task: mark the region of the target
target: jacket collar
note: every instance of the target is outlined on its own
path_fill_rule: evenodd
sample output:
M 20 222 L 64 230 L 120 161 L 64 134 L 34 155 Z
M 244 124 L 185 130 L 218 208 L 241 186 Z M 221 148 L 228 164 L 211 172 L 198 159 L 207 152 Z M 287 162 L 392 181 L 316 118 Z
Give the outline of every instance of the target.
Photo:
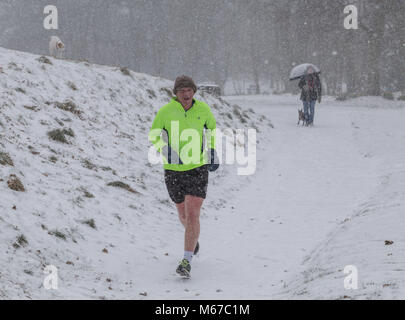
M 173 97 L 172 100 L 174 102 L 181 107 L 182 110 L 187 112 L 187 111 L 191 110 L 196 103 L 198 101 L 194 98 L 192 99 L 192 103 L 191 107 L 187 110 L 185 110 L 181 103 L 178 101 L 177 97 Z

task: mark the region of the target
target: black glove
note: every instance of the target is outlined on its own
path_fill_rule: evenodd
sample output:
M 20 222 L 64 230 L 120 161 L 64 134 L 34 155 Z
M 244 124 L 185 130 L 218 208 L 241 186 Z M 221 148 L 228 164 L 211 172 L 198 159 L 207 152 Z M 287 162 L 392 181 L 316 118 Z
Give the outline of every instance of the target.
M 162 149 L 162 154 L 167 160 L 169 164 L 183 164 L 183 163 L 176 151 L 173 150 L 169 145 L 165 145 Z
M 208 170 L 211 172 L 213 172 L 217 170 L 219 166 L 219 160 L 217 156 L 216 150 L 214 149 L 210 149 L 209 151 L 210 159 L 208 165 Z

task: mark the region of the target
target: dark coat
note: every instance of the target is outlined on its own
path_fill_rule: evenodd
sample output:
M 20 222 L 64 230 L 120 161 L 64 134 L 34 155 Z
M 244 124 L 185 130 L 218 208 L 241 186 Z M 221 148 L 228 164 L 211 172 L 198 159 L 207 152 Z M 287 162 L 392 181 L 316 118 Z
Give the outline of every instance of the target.
M 300 99 L 304 101 L 313 101 L 321 98 L 322 92 L 321 83 L 318 75 L 317 74 L 313 74 L 311 75 L 307 75 L 301 78 L 298 85 L 301 90 L 301 95 Z M 308 90 L 304 90 L 304 85 L 308 85 Z

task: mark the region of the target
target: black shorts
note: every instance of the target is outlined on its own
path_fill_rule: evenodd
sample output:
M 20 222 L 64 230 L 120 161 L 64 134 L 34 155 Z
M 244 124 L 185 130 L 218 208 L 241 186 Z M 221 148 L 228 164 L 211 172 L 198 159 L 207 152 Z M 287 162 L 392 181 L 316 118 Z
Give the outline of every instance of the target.
M 185 198 L 185 195 L 190 195 L 198 197 L 205 199 L 206 197 L 208 182 L 208 169 L 206 165 L 187 171 L 181 171 L 165 170 L 164 176 L 165 178 L 165 182 L 169 195 L 173 202 L 178 204 L 184 202 Z

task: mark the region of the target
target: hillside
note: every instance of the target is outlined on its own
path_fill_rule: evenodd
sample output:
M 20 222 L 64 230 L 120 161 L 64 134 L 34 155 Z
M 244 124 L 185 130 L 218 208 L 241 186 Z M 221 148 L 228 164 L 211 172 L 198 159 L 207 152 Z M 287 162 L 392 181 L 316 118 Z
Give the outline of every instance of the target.
M 141 293 L 148 292 L 148 298 L 171 297 L 172 293 L 146 284 L 156 277 L 156 272 L 170 277 L 176 264 L 182 253 L 182 231 L 173 205 L 169 200 L 164 184 L 161 165 L 149 165 L 148 160 L 149 145 L 147 134 L 156 111 L 170 99 L 173 81 L 134 72 L 125 68 L 91 64 L 85 61 L 59 60 L 0 48 L 0 252 L 0 298 L 44 299 L 51 298 L 89 298 L 93 299 L 116 298 L 132 299 L 145 298 Z M 260 128 L 258 136 L 258 154 L 267 140 L 271 125 L 270 121 L 252 110 L 246 111 L 219 98 L 199 94 L 195 97 L 204 101 L 211 106 L 220 128 L 235 128 L 253 127 Z M 216 220 L 220 210 L 232 208 L 229 201 L 241 185 L 249 183 L 252 177 L 236 177 L 236 166 L 222 166 L 210 179 L 210 186 L 202 214 L 202 223 Z M 43 288 L 44 269 L 48 264 L 58 267 L 59 290 L 47 290 Z

